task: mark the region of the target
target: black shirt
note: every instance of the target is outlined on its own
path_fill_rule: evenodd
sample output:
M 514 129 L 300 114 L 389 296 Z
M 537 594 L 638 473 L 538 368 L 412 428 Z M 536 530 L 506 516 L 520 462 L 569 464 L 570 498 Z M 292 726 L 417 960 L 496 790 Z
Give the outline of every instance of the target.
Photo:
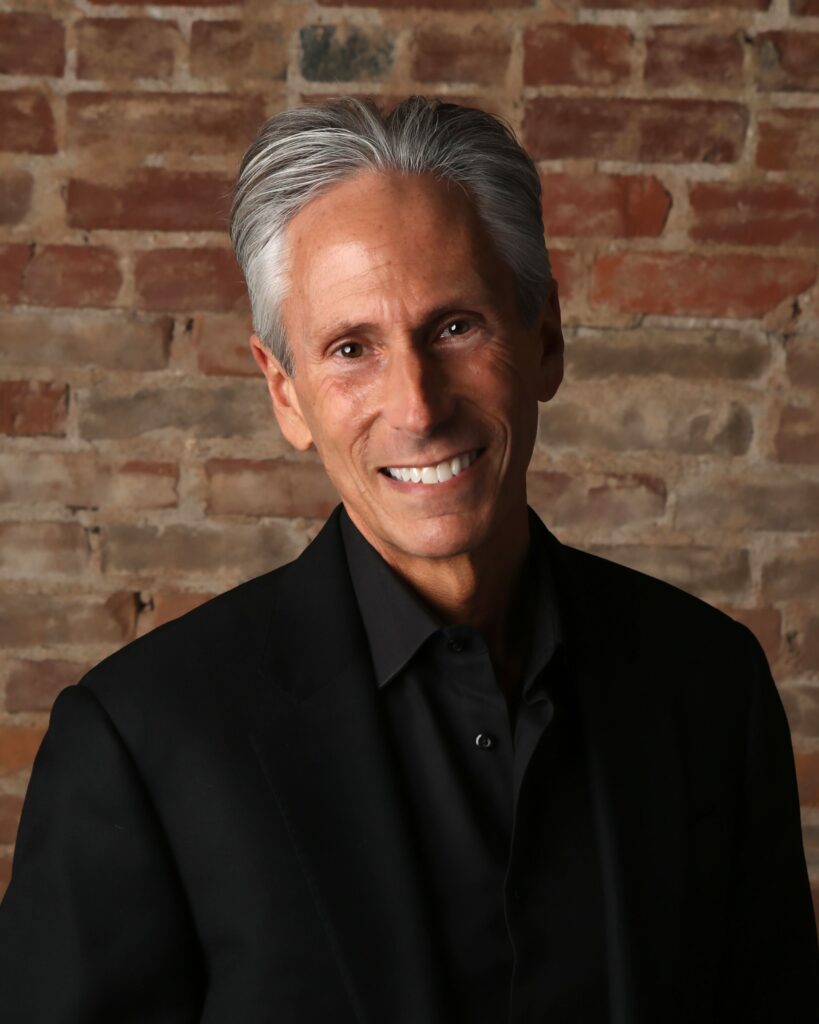
M 370 647 L 374 671 L 413 822 L 451 1000 L 451 1020 L 479 1024 L 563 1023 L 602 1024 L 608 1019 L 602 895 L 580 723 L 569 680 L 559 605 L 551 570 L 545 527 L 530 509 L 530 548 L 525 573 L 531 604 L 519 699 L 507 704 L 480 631 L 467 626 L 446 623 L 387 564 L 343 512 L 342 534 L 355 592 Z

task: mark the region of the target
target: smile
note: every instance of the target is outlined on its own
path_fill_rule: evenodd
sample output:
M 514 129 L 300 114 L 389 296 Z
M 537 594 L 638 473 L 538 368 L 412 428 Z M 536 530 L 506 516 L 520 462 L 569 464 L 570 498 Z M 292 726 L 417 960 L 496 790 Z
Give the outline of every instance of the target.
M 398 481 L 430 485 L 443 483 L 462 473 L 479 458 L 485 449 L 480 448 L 456 456 L 433 465 L 406 467 L 386 467 L 380 471 Z

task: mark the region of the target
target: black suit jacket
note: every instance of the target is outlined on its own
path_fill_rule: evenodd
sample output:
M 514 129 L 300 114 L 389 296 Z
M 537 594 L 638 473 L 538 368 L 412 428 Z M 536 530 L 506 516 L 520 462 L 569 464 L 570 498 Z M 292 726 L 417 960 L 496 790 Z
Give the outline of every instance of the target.
M 369 656 L 343 553 L 337 511 L 297 561 L 242 585 L 124 648 L 58 696 L 26 797 L 10 888 L 0 910 L 0 1016 L 6 1024 L 241 1022 L 245 1024 L 444 1024 L 434 935 L 379 708 Z M 793 758 L 787 721 L 762 651 L 748 630 L 705 604 L 666 584 L 565 546 L 550 535 L 564 595 L 570 664 L 583 707 L 606 896 L 606 933 L 614 1024 L 762 1022 L 813 1024 L 819 1019 L 819 954 L 803 850 Z

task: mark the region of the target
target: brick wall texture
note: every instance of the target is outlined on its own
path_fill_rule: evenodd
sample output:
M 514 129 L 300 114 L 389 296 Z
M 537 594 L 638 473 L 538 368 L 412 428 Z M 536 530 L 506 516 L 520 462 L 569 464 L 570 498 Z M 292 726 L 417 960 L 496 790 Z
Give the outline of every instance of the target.
M 545 225 L 567 325 L 567 378 L 555 401 L 543 409 L 529 500 L 560 538 L 669 580 L 727 610 L 752 628 L 766 648 L 789 718 L 797 757 L 806 852 L 819 905 L 819 233 L 819 4 L 816 0 L 518 0 L 365 0 L 360 4 L 289 2 L 0 0 L 0 890 L 8 871 L 27 776 L 56 692 L 117 647 L 216 593 L 295 557 L 337 500 L 314 454 L 297 458 L 280 436 L 248 347 L 249 319 L 244 287 L 229 249 L 225 219 L 239 158 L 264 117 L 314 97 L 351 93 L 394 99 L 413 92 L 453 97 L 505 116 L 542 170 Z

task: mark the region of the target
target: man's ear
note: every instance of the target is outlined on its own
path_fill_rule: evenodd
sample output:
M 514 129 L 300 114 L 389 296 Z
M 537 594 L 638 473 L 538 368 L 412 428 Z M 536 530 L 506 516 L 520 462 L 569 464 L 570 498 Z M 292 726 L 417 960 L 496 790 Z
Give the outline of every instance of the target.
M 309 449 L 313 443 L 312 434 L 303 415 L 293 381 L 275 357 L 256 334 L 250 336 L 250 347 L 256 361 L 265 377 L 274 412 L 282 433 L 292 446 L 301 452 Z
M 541 347 L 540 356 L 540 368 L 538 386 L 538 401 L 547 402 L 555 395 L 563 378 L 564 366 L 564 345 L 557 282 L 553 280 L 538 323 L 538 335 Z

